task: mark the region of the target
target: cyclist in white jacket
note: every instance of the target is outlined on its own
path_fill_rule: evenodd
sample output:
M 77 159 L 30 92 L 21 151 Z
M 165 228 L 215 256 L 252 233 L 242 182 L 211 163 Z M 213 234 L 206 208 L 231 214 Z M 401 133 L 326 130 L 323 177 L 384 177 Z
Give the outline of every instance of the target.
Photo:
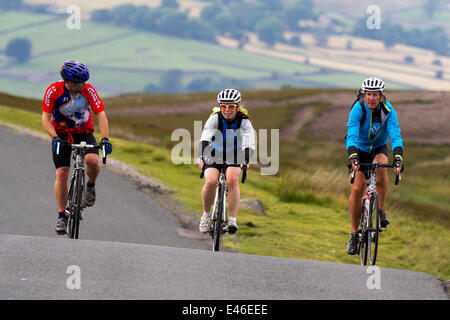
M 211 208 L 213 204 L 215 195 L 215 189 L 221 167 L 226 166 L 226 180 L 228 188 L 227 202 L 229 209 L 229 220 L 225 228 L 230 234 L 234 234 L 238 228 L 236 219 L 239 207 L 240 198 L 239 177 L 244 164 L 248 167 L 249 160 L 255 149 L 255 136 L 253 127 L 249 117 L 248 113 L 241 105 L 241 96 L 240 92 L 234 89 L 225 89 L 218 93 L 217 101 L 219 104 L 220 110 L 215 111 L 206 122 L 201 136 L 200 157 L 199 168 L 206 166 L 205 173 L 205 183 L 201 192 L 204 212 L 200 222 L 199 230 L 203 233 L 209 232 L 210 226 Z

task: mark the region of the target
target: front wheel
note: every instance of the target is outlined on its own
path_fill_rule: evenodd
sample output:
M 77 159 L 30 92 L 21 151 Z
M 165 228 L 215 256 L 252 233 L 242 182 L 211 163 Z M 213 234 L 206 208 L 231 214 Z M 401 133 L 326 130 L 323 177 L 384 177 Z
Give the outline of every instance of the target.
M 361 265 L 367 265 L 368 249 L 367 235 L 368 215 L 367 207 L 365 204 L 366 199 L 364 198 L 363 202 L 362 211 L 360 219 L 360 232 L 359 249 L 360 261 Z
M 74 239 L 79 239 L 79 227 L 82 207 L 83 193 L 83 175 L 79 172 L 75 173 L 75 178 L 71 187 L 72 191 L 73 190 L 69 204 L 69 211 L 68 230 L 68 234 L 69 238 Z
M 220 250 L 220 246 L 222 231 L 222 221 L 220 220 L 214 222 L 213 229 L 214 234 L 213 237 L 213 251 L 218 251 Z
M 380 216 L 378 208 L 378 198 L 377 193 L 374 193 L 370 200 L 369 224 L 368 237 L 368 242 L 367 242 L 369 250 L 369 260 L 372 265 L 375 265 L 377 257 L 379 233 L 380 227 Z
M 215 216 L 213 223 L 212 233 L 213 247 L 213 251 L 218 251 L 220 250 L 220 246 L 221 238 L 223 231 L 223 223 L 222 219 L 220 215 L 221 215 L 223 203 L 219 200 L 216 205 L 215 212 L 217 213 Z

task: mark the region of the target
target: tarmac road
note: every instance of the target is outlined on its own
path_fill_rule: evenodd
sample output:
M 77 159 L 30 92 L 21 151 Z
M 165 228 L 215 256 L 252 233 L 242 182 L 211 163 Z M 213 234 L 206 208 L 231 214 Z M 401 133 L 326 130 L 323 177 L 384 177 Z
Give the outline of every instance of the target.
M 437 278 L 428 274 L 401 270 L 380 268 L 376 271 L 363 266 L 293 259 L 280 258 L 192 249 L 126 243 L 83 240 L 56 241 L 52 238 L 0 235 L 0 299 L 132 299 L 229 300 L 240 299 L 249 300 L 334 299 L 448 299 Z

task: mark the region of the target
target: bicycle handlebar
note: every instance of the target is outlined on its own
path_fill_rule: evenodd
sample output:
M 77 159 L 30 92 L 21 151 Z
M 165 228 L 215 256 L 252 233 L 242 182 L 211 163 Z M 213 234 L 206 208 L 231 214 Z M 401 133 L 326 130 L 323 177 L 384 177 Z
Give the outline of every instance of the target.
M 387 168 L 392 168 L 395 166 L 392 164 L 372 163 L 359 163 L 359 165 L 363 167 L 374 168 L 384 167 Z M 401 179 L 401 176 L 399 172 L 396 176 L 395 183 L 395 185 L 399 185 L 398 184 Z M 355 177 L 355 170 L 352 170 L 351 184 L 353 184 Z
M 67 141 L 62 140 L 63 144 L 66 145 L 70 146 L 72 150 L 82 149 L 93 149 L 97 150 L 102 149 L 102 154 L 103 164 L 107 164 L 106 163 L 107 154 L 106 156 L 105 146 L 102 144 L 98 144 L 92 145 L 94 144 L 88 144 L 87 145 L 85 141 L 83 141 L 79 144 L 72 144 Z M 60 147 L 60 142 L 58 142 L 56 154 L 59 155 Z

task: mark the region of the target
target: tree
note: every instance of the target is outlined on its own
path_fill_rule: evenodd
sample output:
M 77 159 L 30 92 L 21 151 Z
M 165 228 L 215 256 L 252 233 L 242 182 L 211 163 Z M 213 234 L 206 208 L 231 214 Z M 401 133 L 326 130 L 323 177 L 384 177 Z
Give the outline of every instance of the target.
M 111 18 L 111 15 L 109 10 L 107 9 L 96 9 L 98 10 L 94 10 L 91 14 L 91 20 L 95 22 L 102 23 L 106 23 L 110 22 Z
M 22 63 L 28 61 L 31 56 L 31 50 L 32 46 L 31 41 L 25 38 L 15 38 L 8 43 L 6 49 L 6 55 L 14 58 L 20 63 Z
M 179 12 L 175 10 L 170 9 L 166 9 L 160 18 L 159 27 L 159 32 L 170 35 L 175 36 L 183 37 L 186 30 L 188 19 L 187 15 L 185 13 Z
M 302 46 L 301 37 L 299 36 L 294 36 L 289 40 L 289 44 L 293 46 L 300 47 Z
M 415 60 L 413 56 L 405 56 L 404 58 L 404 62 L 409 64 L 413 64 Z
M 261 21 L 255 26 L 255 30 L 257 33 L 260 40 L 272 46 L 278 41 L 284 41 L 283 33 L 285 29 L 285 25 L 282 22 L 275 18 L 268 18 Z
M 314 13 L 314 3 L 310 0 L 305 0 L 300 2 L 299 2 L 292 5 L 286 9 L 285 20 L 288 25 L 291 29 L 296 30 L 300 28 L 298 24 L 299 20 L 314 20 L 316 17 Z
M 249 41 L 249 38 L 247 34 L 243 33 L 241 37 L 239 38 L 238 49 L 241 49 L 242 50 Z
M 216 15 L 220 14 L 222 11 L 222 7 L 216 4 L 212 4 L 212 5 L 204 7 L 201 12 L 201 19 L 207 21 L 212 21 L 214 20 Z
M 144 89 L 144 92 L 159 93 L 161 92 L 161 90 L 159 86 L 155 84 L 151 83 L 150 83 L 146 85 Z
M 216 15 L 213 21 L 211 21 L 217 31 L 222 34 L 228 31 L 229 32 L 236 28 L 236 18 L 232 15 L 226 12 L 223 12 Z
M 441 27 L 433 27 L 425 31 L 425 37 L 423 40 L 424 42 L 422 47 L 433 50 L 436 54 L 443 55 L 449 55 L 449 40 L 446 31 Z
M 392 24 L 390 23 L 386 23 L 382 31 L 382 40 L 386 48 L 390 48 L 394 46 L 395 44 L 404 42 L 405 40 L 405 32 L 401 26 Z
M 113 23 L 117 25 L 124 26 L 134 26 L 135 24 L 135 17 L 138 11 L 137 7 L 133 5 L 129 4 L 123 4 L 125 5 L 120 5 L 113 8 L 110 13 L 110 17 Z
M 284 9 L 283 4 L 281 0 L 259 0 L 266 8 L 272 11 L 281 11 Z
M 259 5 L 259 6 L 256 4 L 252 6 L 248 5 L 247 7 L 243 8 L 243 12 L 245 12 L 245 19 L 240 19 L 239 21 L 243 23 L 243 28 L 250 31 L 254 31 L 257 32 L 257 25 L 267 19 L 277 19 L 273 17 L 273 16 L 272 12 Z
M 183 34 L 183 37 L 194 39 L 198 40 L 212 43 L 216 43 L 215 33 L 208 23 L 198 20 L 190 19 L 186 21 Z
M 133 26 L 139 29 L 152 32 L 156 31 L 158 27 L 157 22 L 158 16 L 158 12 L 154 10 L 151 10 L 149 7 L 145 6 L 140 6 L 137 11 L 135 17 L 134 25 Z
M 160 84 L 161 92 L 168 93 L 174 93 L 181 92 L 183 88 L 182 81 L 181 83 L 181 78 L 183 74 L 182 70 L 169 70 L 162 75 L 160 80 Z
M 212 91 L 217 90 L 217 86 L 214 82 L 212 78 L 208 77 L 203 77 L 205 78 L 197 78 L 191 81 L 186 87 L 187 91 L 192 92 L 201 92 Z
M 352 50 L 353 48 L 353 44 L 352 40 L 347 40 L 346 45 L 346 49 L 348 50 Z
M 317 29 L 314 33 L 313 36 L 315 40 L 316 45 L 320 47 L 327 47 L 328 45 L 328 35 L 327 31 L 323 28 L 319 28 L 321 29 Z
M 229 88 L 244 89 L 249 87 L 249 84 L 244 80 L 237 79 L 231 78 L 222 78 L 224 79 L 220 79 L 217 84 L 217 88 Z
M 14 10 L 19 9 L 22 5 L 23 0 L 1 0 L 0 3 L 0 9 L 3 10 Z
M 396 40 L 395 35 L 394 35 L 390 33 L 384 33 L 383 36 L 383 43 L 386 49 L 389 49 L 396 45 Z
M 176 0 L 162 0 L 161 7 L 171 8 L 173 9 L 177 9 L 178 11 L 179 5 L 177 0 Z
M 430 18 L 434 16 L 435 12 L 439 9 L 439 0 L 426 0 L 424 4 L 423 8 L 425 12 Z

